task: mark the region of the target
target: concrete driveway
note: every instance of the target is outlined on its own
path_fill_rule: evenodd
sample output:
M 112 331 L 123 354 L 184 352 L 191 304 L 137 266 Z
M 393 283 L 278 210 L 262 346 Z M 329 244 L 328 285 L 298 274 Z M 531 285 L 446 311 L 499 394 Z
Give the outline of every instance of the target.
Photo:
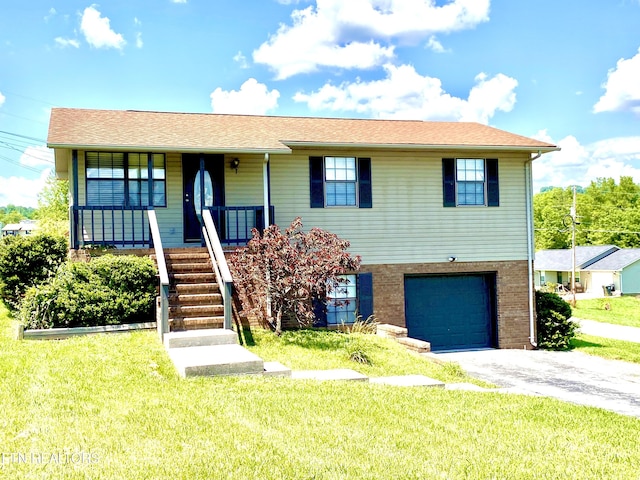
M 430 354 L 442 360 L 456 362 L 470 375 L 516 392 L 553 397 L 573 403 L 598 407 L 631 416 L 640 417 L 640 365 L 624 362 L 604 359 L 576 352 L 529 351 L 523 350 L 481 350 Z

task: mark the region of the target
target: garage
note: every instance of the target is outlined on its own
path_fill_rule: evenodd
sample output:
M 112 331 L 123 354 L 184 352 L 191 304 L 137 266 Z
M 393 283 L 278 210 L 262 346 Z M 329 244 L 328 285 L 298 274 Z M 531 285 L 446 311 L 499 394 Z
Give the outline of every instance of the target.
M 430 342 L 432 351 L 469 349 L 493 347 L 497 347 L 496 334 L 495 293 L 496 278 L 495 273 L 479 274 L 472 274 L 405 276 L 405 318 L 409 336 L 415 338 Z

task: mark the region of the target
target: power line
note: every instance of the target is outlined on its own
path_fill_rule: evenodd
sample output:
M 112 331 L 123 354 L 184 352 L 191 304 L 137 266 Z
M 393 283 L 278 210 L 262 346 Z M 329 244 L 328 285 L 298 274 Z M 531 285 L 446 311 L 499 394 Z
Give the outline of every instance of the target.
M 46 143 L 46 140 L 42 139 L 19 134 L 6 131 L 0 130 L 0 134 L 3 134 L 17 137 L 42 143 Z

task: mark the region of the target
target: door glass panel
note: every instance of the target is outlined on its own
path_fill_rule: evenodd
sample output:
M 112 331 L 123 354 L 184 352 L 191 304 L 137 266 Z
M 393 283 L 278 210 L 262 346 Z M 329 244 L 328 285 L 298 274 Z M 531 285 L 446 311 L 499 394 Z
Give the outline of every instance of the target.
M 202 196 L 204 197 L 204 206 L 213 206 L 213 186 L 211 178 L 209 172 L 205 170 L 204 173 L 204 195 L 202 195 L 201 189 L 201 173 L 202 172 L 198 171 L 195 177 L 194 184 L 194 207 L 198 215 L 202 214 L 201 208 L 202 202 Z

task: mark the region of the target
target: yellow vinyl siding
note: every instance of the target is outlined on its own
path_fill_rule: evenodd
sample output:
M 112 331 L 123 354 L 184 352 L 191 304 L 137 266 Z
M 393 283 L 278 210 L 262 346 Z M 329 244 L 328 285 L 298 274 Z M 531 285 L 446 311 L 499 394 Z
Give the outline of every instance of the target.
M 460 262 L 470 261 L 517 260 L 526 258 L 526 224 L 524 166 L 525 156 L 510 156 L 484 153 L 473 155 L 466 151 L 463 155 L 432 153 L 423 154 L 407 153 L 356 153 L 356 156 L 372 157 L 373 209 L 346 207 L 315 209 L 309 208 L 309 155 L 323 155 L 317 151 L 287 157 L 272 157 L 271 173 L 272 201 L 276 208 L 276 220 L 282 226 L 296 216 L 302 216 L 306 228 L 317 226 L 327 229 L 349 240 L 353 252 L 362 255 L 364 263 L 399 263 L 442 262 L 452 255 Z M 442 157 L 457 157 L 499 158 L 500 207 L 466 207 L 444 208 L 442 204 Z

